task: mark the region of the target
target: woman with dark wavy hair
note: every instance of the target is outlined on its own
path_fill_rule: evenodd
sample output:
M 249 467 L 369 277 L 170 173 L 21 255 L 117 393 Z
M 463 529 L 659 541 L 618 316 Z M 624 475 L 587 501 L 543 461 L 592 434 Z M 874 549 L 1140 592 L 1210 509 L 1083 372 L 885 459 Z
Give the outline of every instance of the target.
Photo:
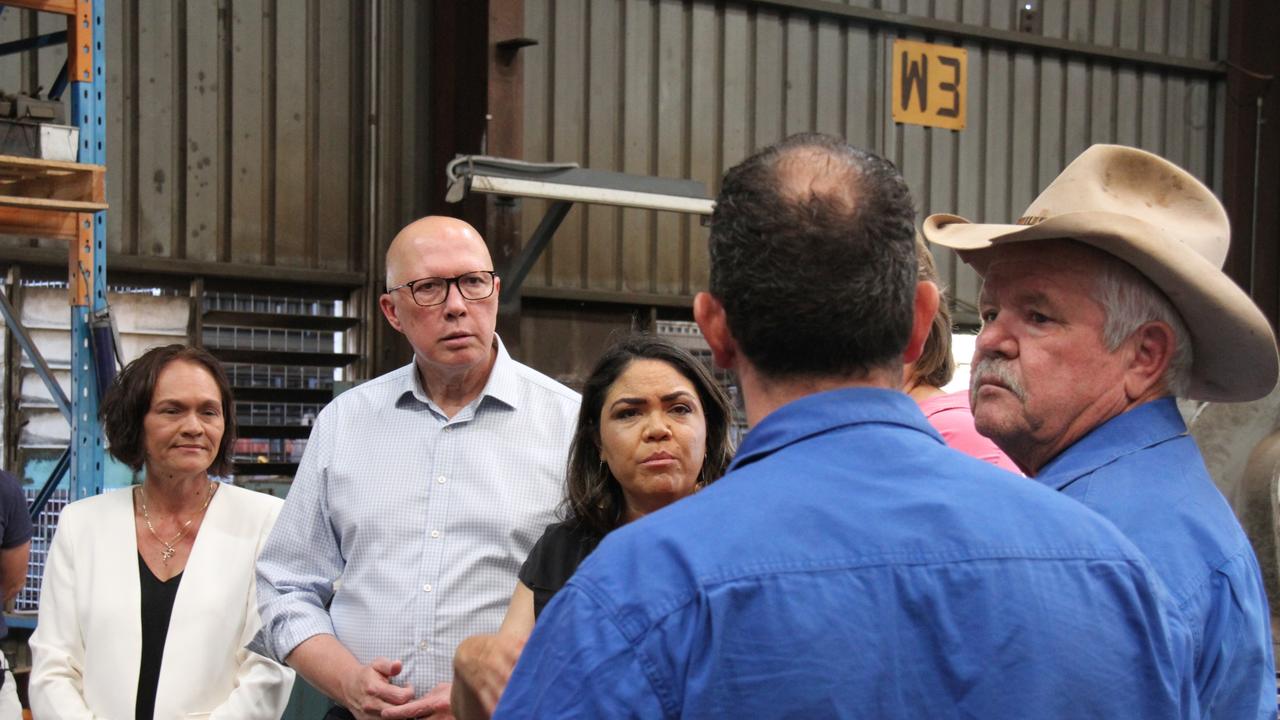
M 206 351 L 177 344 L 151 349 L 125 367 L 105 394 L 99 411 L 112 455 L 143 476 L 139 485 L 74 502 L 63 510 L 45 567 L 37 629 L 29 641 L 34 659 L 28 694 L 36 718 L 167 718 L 188 717 L 272 720 L 282 715 L 294 680 L 293 671 L 243 649 L 260 627 L 254 580 L 255 559 L 283 503 L 277 498 L 218 482 L 210 477 L 230 475 L 236 427 L 231 389 L 219 361 Z
M 728 434 L 733 412 L 728 398 L 702 363 L 674 344 L 650 335 L 635 335 L 618 342 L 600 358 L 583 387 L 579 417 L 568 460 L 564 521 L 549 526 L 525 563 L 503 627 L 519 626 L 527 636 L 537 615 L 605 535 L 624 524 L 669 505 L 720 478 L 733 456 Z
M 729 398 L 700 361 L 673 343 L 648 335 L 635 335 L 620 340 L 600 358 L 584 384 L 579 417 L 568 460 L 566 497 L 562 511 L 565 521 L 549 526 L 525 562 L 501 628 L 497 636 L 478 636 L 464 641 L 455 658 L 454 712 L 458 718 L 487 717 L 525 639 L 531 634 L 537 615 L 609 532 L 689 495 L 720 478 L 729 465 L 733 450 L 729 432 L 733 411 Z M 506 660 L 496 660 L 491 640 L 499 639 Z

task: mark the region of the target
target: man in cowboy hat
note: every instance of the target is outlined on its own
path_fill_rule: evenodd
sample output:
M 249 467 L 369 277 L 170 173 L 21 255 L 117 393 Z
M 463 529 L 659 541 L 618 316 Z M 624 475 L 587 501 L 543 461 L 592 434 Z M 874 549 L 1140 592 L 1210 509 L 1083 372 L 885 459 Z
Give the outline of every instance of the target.
M 1229 245 L 1229 221 L 1218 199 L 1193 176 L 1155 155 L 1127 147 L 1099 145 L 1084 151 L 1035 201 L 1014 225 L 974 224 L 952 215 L 933 215 L 924 222 L 923 235 L 934 243 L 955 249 L 984 279 L 979 305 L 983 328 L 977 339 L 971 383 L 972 405 L 978 430 L 994 440 L 1029 476 L 1082 502 L 1110 519 L 1143 550 L 1169 589 L 1195 639 L 1195 682 L 1202 716 L 1217 718 L 1276 718 L 1276 688 L 1268 609 L 1256 557 L 1224 498 L 1215 487 L 1175 405 L 1174 396 L 1216 401 L 1245 401 L 1265 396 L 1277 382 L 1277 351 L 1270 325 L 1250 300 L 1220 269 Z

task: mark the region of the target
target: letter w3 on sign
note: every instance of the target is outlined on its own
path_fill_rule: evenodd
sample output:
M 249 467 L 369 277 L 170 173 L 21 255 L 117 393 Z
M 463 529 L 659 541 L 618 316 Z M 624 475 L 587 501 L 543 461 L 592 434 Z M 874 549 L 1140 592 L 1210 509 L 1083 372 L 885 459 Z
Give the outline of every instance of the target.
M 897 39 L 893 42 L 891 59 L 892 113 L 894 122 L 962 130 L 965 126 L 967 83 L 967 52 L 964 48 Z

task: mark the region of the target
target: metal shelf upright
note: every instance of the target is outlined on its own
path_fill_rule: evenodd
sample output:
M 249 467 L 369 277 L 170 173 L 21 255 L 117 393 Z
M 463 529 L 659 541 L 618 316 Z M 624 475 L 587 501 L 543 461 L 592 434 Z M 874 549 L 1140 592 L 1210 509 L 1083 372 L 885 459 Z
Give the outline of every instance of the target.
M 91 215 L 91 233 L 78 233 L 75 291 L 71 300 L 73 417 L 71 439 L 71 474 L 70 497 L 74 499 L 101 493 L 103 488 L 105 443 L 98 419 L 100 390 L 97 379 L 112 377 L 114 368 L 110 352 L 107 333 L 95 332 L 95 320 L 107 314 L 106 273 L 106 210 L 99 210 Z M 72 80 L 71 112 L 80 131 L 79 162 L 102 166 L 106 164 L 105 35 L 104 7 L 106 0 L 77 0 L 76 12 L 69 21 L 78 31 L 69 31 L 68 75 Z M 89 59 L 88 68 L 73 61 L 72 55 Z

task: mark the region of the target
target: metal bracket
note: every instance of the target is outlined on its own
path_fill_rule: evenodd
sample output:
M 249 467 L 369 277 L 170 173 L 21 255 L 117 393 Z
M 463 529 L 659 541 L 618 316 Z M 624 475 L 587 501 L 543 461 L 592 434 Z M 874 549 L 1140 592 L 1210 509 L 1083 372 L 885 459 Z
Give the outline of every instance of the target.
M 47 94 L 47 99 L 52 100 L 60 100 L 68 85 L 69 62 L 64 62 L 59 72 L 55 78 Z
M 39 516 L 66 474 L 70 466 L 70 446 L 61 453 L 45 483 L 34 497 L 29 509 L 30 516 L 33 522 L 38 521 Z
M 510 268 L 499 274 L 504 282 L 499 304 L 508 306 L 518 303 L 519 293 L 525 279 L 572 207 L 573 203 L 566 201 L 559 201 L 551 204 L 538 226 L 517 257 L 513 259 Z
M 0 43 L 0 56 L 4 56 L 38 49 L 67 42 L 67 31 L 59 31 L 51 33 Z

